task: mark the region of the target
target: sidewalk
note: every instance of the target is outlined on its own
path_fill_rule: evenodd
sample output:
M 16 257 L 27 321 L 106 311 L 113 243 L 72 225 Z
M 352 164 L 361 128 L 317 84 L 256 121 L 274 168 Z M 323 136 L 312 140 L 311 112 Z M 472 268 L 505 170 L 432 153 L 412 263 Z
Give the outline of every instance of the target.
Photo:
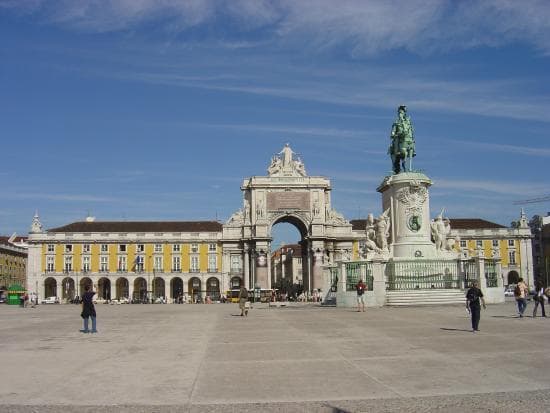
M 446 411 L 468 411 L 463 403 L 468 400 L 487 411 L 512 411 L 519 406 L 542 412 L 550 403 L 550 352 L 550 319 L 517 318 L 513 301 L 483 310 L 479 333 L 471 333 L 469 317 L 463 306 L 412 308 L 376 308 L 359 314 L 351 309 L 325 308 L 310 304 L 269 309 L 265 304 L 252 309 L 248 317 L 240 317 L 237 304 L 189 305 L 97 305 L 99 335 L 80 334 L 80 307 L 71 305 L 43 305 L 33 310 L 0 306 L 2 362 L 3 372 L 0 382 L 0 411 L 33 411 L 28 405 L 41 406 L 40 411 L 79 411 L 78 406 L 94 406 L 93 411 L 126 411 L 175 411 L 409 411 L 415 404 L 424 411 L 430 406 L 445 406 Z

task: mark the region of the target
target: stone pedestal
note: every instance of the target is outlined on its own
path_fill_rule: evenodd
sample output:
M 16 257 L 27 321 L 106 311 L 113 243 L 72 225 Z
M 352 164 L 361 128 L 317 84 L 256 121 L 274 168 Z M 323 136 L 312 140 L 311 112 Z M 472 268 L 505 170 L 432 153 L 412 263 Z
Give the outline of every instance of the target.
M 387 176 L 377 189 L 382 195 L 382 203 L 384 212 L 389 209 L 391 223 L 390 234 L 391 255 L 396 258 L 431 258 L 436 256 L 435 246 L 431 240 L 429 197 L 429 188 L 433 183 L 425 174 L 417 172 L 404 172 L 398 174 Z

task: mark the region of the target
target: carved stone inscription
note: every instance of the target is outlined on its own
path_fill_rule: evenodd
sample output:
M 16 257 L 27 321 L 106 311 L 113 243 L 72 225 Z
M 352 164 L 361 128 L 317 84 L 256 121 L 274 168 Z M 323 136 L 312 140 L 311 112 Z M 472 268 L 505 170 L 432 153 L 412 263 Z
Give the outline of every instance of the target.
M 310 209 L 310 192 L 296 192 L 286 191 L 284 192 L 271 192 L 267 193 L 267 208 L 269 211 L 294 210 L 306 211 Z

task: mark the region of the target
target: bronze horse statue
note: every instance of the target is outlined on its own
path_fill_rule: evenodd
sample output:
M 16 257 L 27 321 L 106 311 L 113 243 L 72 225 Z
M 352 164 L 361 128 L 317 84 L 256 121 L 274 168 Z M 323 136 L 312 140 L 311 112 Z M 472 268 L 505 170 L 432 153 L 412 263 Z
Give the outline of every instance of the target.
M 388 154 L 391 156 L 393 171 L 396 175 L 402 171 L 407 172 L 412 171 L 412 158 L 416 155 L 415 150 L 414 132 L 410 118 L 406 112 L 406 106 L 401 105 L 398 109 L 398 117 L 392 126 L 391 137 L 392 141 L 388 149 Z M 409 165 L 407 168 L 406 161 L 409 160 Z

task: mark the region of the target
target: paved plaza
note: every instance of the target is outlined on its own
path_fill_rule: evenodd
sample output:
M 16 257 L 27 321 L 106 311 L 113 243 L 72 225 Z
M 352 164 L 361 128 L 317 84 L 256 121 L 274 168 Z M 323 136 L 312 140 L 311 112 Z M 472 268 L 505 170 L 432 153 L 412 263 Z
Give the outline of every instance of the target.
M 2 363 L 0 383 L 0 410 L 4 412 L 149 412 L 288 411 L 351 412 L 436 411 L 458 412 L 476 409 L 498 412 L 547 411 L 550 404 L 550 319 L 517 318 L 513 300 L 504 304 L 490 306 L 482 314 L 480 332 L 472 333 L 469 328 L 469 317 L 463 306 L 367 309 L 365 314 L 342 308 L 324 308 L 311 304 L 268 309 L 264 303 L 255 307 L 247 318 L 241 317 L 236 304 L 190 305 L 97 305 L 99 335 L 81 334 L 80 305 L 46 305 L 25 309 L 5 305 L 0 307 Z

